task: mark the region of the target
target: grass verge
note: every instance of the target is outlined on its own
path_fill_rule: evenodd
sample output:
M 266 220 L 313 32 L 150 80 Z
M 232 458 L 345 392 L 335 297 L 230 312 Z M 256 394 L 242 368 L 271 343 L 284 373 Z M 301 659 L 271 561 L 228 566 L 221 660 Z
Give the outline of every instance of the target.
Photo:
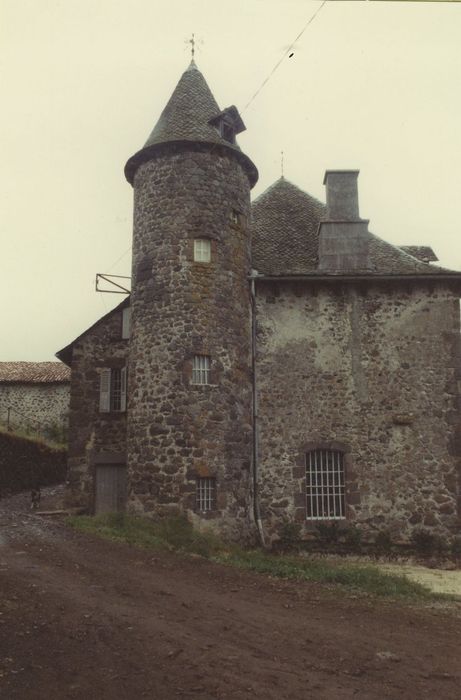
M 277 578 L 290 579 L 342 586 L 350 590 L 382 597 L 399 598 L 415 601 L 444 600 L 456 600 L 455 596 L 434 593 L 424 585 L 412 581 L 402 575 L 384 573 L 372 565 L 332 562 L 309 558 L 267 553 L 261 550 L 246 550 L 234 545 L 227 545 L 212 534 L 197 532 L 184 517 L 169 518 L 159 521 L 113 513 L 98 517 L 76 516 L 67 519 L 68 524 L 79 531 L 95 534 L 104 538 L 149 549 L 166 550 L 199 555 L 209 560 Z

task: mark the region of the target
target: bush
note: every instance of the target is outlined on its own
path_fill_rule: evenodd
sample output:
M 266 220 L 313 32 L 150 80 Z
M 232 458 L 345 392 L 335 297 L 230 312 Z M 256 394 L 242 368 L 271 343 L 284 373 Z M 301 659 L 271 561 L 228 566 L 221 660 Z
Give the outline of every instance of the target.
M 340 534 L 340 528 L 338 522 L 326 523 L 320 523 L 316 527 L 317 532 L 317 536 L 320 541 L 325 544 L 333 544 L 338 543 Z
M 362 536 L 362 532 L 359 528 L 355 526 L 351 526 L 345 530 L 344 537 L 346 545 L 355 551 L 359 551 L 361 548 Z
M 375 538 L 375 546 L 378 551 L 382 553 L 390 553 L 392 549 L 392 538 L 390 532 L 387 530 L 383 530 L 378 532 Z
M 286 521 L 283 525 L 280 531 L 280 545 L 285 549 L 289 549 L 296 548 L 300 542 L 301 528 L 301 524 L 291 521 Z
M 413 531 L 411 538 L 411 541 L 414 547 L 419 554 L 424 555 L 442 554 L 448 549 L 448 543 L 440 536 L 431 532 L 424 528 L 418 528 Z
M 57 444 L 62 445 L 67 445 L 68 441 L 68 426 L 65 424 L 56 422 L 48 425 L 44 427 L 43 432 L 46 439 Z
M 57 484 L 65 481 L 67 472 L 67 453 L 65 449 L 51 447 L 41 440 L 22 437 L 12 433 L 0 431 L 0 494 L 15 493 L 33 488 Z

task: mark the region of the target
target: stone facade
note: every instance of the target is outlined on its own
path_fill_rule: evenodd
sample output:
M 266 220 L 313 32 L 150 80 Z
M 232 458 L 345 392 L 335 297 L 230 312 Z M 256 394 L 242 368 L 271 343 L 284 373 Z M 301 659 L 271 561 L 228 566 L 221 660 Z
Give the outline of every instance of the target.
M 248 178 L 233 153 L 195 149 L 189 147 L 172 154 L 160 155 L 139 168 L 134 181 L 133 290 L 131 297 L 132 327 L 129 372 L 129 410 L 128 437 L 129 479 L 132 486 L 128 506 L 141 513 L 180 508 L 195 512 L 197 477 L 212 477 L 219 485 L 216 510 L 207 517 L 221 519 L 221 527 L 248 532 L 251 509 L 250 484 L 251 439 L 250 314 L 248 276 L 250 269 L 250 245 L 248 225 L 250 203 Z M 192 384 L 192 364 L 194 355 L 210 356 L 211 368 L 210 384 L 202 385 Z M 196 238 L 211 240 L 211 259 L 209 263 L 194 262 L 193 245 Z
M 6 383 L 0 383 L 0 423 L 6 427 L 8 419 L 8 409 L 10 409 L 9 422 L 11 428 L 46 434 L 49 430 L 54 428 L 63 429 L 67 426 L 70 394 L 70 383 Z
M 14 361 L 12 362 L 0 362 L 0 426 L 12 431 L 20 431 L 59 441 L 64 439 L 67 428 L 70 391 L 70 370 L 59 362 L 40 362 Z
M 339 449 L 346 454 L 346 520 L 372 532 L 385 528 L 402 537 L 408 536 L 413 526 L 428 526 L 445 535 L 459 526 L 457 495 L 460 420 L 458 382 L 460 368 L 459 302 L 457 296 L 448 286 L 379 282 L 342 284 L 337 281 L 328 283 L 259 283 L 257 302 L 257 376 L 260 422 L 259 439 L 261 515 L 267 532 L 275 535 L 285 521 L 296 520 L 308 529 L 316 525 L 316 521 L 306 521 L 306 452 L 319 448 Z
M 194 63 L 183 75 L 144 148 L 128 161 L 125 172 L 134 189 L 132 296 L 57 355 L 72 368 L 69 462 L 69 501 L 94 511 L 98 503 L 153 517 L 181 511 L 198 526 L 216 529 L 230 538 L 247 542 L 263 531 L 269 541 L 277 538 L 285 522 L 299 522 L 305 533 L 322 523 L 356 524 L 368 532 L 389 528 L 396 537 L 407 538 L 418 525 L 446 535 L 459 529 L 459 495 L 461 443 L 459 301 L 461 274 L 428 264 L 436 258 L 430 248 L 393 247 L 370 232 L 358 209 L 357 171 L 327 171 L 327 206 L 282 178 L 250 205 L 250 191 L 258 172 L 234 140 L 244 126 L 234 106 L 221 111 Z M 307 453 L 314 459 L 337 460 L 345 486 L 339 497 L 328 467 L 308 478 L 321 480 L 320 511 L 307 512 Z M 128 369 L 127 391 L 115 406 L 107 395 L 115 376 L 122 386 Z M 209 243 L 210 259 L 199 261 L 193 253 L 196 239 Z M 122 317 L 131 306 L 131 339 L 122 339 Z M 197 381 L 197 362 L 206 363 L 206 382 Z
M 122 338 L 122 306 L 107 315 L 73 343 L 72 352 L 71 394 L 69 420 L 70 427 L 68 460 L 69 474 L 68 502 L 73 505 L 82 505 L 92 510 L 94 506 L 95 490 L 95 469 L 98 464 L 126 464 L 126 412 L 120 411 L 100 412 L 100 399 L 101 374 L 104 369 L 123 369 L 127 365 L 128 349 L 128 340 Z

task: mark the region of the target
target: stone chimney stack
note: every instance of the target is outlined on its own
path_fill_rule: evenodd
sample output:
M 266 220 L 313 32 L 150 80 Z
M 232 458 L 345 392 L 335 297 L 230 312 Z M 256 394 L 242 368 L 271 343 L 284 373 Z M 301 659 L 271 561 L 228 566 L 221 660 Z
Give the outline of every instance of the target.
M 327 170 L 325 176 L 327 210 L 326 219 L 320 223 L 319 240 L 319 269 L 332 272 L 350 272 L 365 271 L 370 268 L 369 251 L 368 221 L 360 218 L 359 213 L 357 179 L 359 170 Z

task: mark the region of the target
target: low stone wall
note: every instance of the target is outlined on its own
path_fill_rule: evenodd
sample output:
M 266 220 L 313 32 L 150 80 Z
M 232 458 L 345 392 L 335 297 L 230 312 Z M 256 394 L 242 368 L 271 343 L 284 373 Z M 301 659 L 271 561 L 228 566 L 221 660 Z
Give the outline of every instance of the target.
M 44 443 L 0 431 L 0 497 L 32 488 L 38 486 L 42 487 L 63 482 L 66 478 L 67 468 L 67 450 L 59 448 L 52 448 Z
M 46 435 L 51 428 L 63 429 L 67 427 L 69 407 L 70 383 L 1 383 L 0 388 L 0 425 L 7 425 L 9 408 L 9 424 L 16 430 L 26 430 Z

